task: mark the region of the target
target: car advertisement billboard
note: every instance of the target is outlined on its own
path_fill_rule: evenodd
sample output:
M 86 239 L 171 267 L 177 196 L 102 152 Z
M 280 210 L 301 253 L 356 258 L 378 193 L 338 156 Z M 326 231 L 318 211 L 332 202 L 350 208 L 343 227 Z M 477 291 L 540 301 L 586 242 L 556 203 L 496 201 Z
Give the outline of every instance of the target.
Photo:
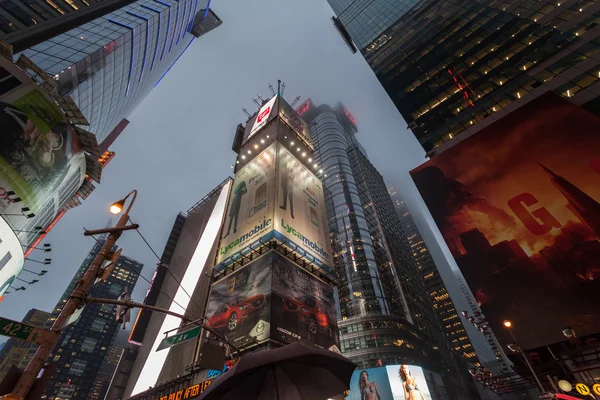
M 255 343 L 259 343 L 269 338 L 269 323 L 271 283 L 272 279 L 271 259 L 270 255 L 265 255 L 212 285 L 211 291 L 206 313 L 208 319 L 207 325 L 227 338 L 229 342 L 240 348 Z
M 13 282 L 22 270 L 24 262 L 24 256 L 23 249 L 16 235 L 4 219 L 0 217 L 0 296 L 2 296 Z
M 271 338 L 287 343 L 298 341 L 331 350 L 339 348 L 336 312 L 333 288 L 302 269 L 286 258 L 277 253 L 273 253 L 273 270 L 271 304 Z
M 273 143 L 237 172 L 234 181 L 229 201 L 225 223 L 222 229 L 220 245 L 216 262 L 216 269 L 219 270 L 228 265 L 247 252 L 262 239 L 266 240 L 273 230 L 273 213 L 275 194 L 275 167 L 276 143 Z
M 80 187 L 85 175 L 85 156 L 77 133 L 56 104 L 32 81 L 21 71 L 13 65 L 4 63 L 0 66 L 3 91 L 0 95 L 0 124 L 3 130 L 0 139 L 0 212 L 15 231 L 26 227 L 27 220 L 26 215 L 36 214 L 54 196 L 58 196 L 59 190 L 75 173 L 79 174 L 79 184 L 74 188 L 73 193 Z
M 322 183 L 318 178 L 283 145 L 279 145 L 277 161 L 277 180 L 276 189 L 278 194 L 274 220 L 276 238 L 280 240 L 318 266 L 329 272 L 332 264 L 329 238 Z
M 348 400 L 445 400 L 449 398 L 442 382 L 440 375 L 425 370 L 418 366 L 412 365 L 391 365 L 391 366 L 363 369 L 357 369 L 352 375 L 349 392 L 346 398 Z
M 550 91 L 516 110 L 412 171 L 412 177 L 493 331 L 504 344 L 513 341 L 503 323 L 506 319 L 512 321 L 512 331 L 522 347 L 533 348 L 564 340 L 562 329 L 570 325 L 579 336 L 600 332 L 598 313 L 600 306 L 600 234 L 600 119 Z

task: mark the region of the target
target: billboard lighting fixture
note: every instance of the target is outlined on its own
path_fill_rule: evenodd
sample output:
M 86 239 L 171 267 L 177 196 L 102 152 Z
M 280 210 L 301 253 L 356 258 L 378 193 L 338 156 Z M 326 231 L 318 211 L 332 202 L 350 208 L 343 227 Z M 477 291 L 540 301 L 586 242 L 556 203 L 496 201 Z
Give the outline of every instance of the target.
M 312 158 L 310 158 L 309 157 L 308 162 L 312 162 Z
M 302 154 L 302 157 L 305 157 L 306 155 L 306 154 L 304 151 Z
M 249 151 L 248 149 L 248 154 L 252 154 L 250 149 Z
M 239 164 L 239 160 L 236 160 L 236 164 Z
M 258 144 L 255 144 L 254 147 L 256 149 L 260 148 L 259 147 Z
M 244 155 L 241 156 L 242 159 L 246 159 L 246 156 Z
M 314 167 L 315 168 L 319 167 L 318 166 L 315 162 Z
M 265 142 L 265 140 L 263 139 L 261 139 L 261 144 L 264 144 Z M 268 137 L 268 136 L 267 135 L 267 137 Z
M 292 140 L 290 144 L 293 146 L 294 144 L 294 142 Z
M 298 147 L 297 150 L 297 152 L 300 152 L 301 149 Z
M 323 169 L 321 169 L 320 168 L 319 173 L 323 173 Z

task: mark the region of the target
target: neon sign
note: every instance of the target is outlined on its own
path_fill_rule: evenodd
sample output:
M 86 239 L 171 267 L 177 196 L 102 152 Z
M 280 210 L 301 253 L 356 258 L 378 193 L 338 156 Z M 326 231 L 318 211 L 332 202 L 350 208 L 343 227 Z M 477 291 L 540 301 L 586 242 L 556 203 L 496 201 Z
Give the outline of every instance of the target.
M 311 100 L 309 99 L 298 108 L 297 113 L 299 115 L 301 115 L 310 109 L 311 105 Z
M 355 119 L 352 114 L 350 114 L 344 107 L 344 113 L 349 120 L 355 129 L 357 126 Z

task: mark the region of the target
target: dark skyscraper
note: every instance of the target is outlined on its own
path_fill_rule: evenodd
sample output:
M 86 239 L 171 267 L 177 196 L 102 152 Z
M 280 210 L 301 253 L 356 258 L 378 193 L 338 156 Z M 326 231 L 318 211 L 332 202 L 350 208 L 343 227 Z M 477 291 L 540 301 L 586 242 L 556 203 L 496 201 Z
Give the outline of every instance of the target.
M 115 320 L 115 305 L 87 304 L 78 319 L 63 330 L 59 344 L 55 347 L 50 359 L 58 362 L 58 367 L 47 386 L 42 398 L 49 399 L 84 399 L 97 398 L 99 388 L 93 385 L 101 370 L 110 348 L 116 337 L 120 324 Z M 113 271 L 106 281 L 96 284 L 90 291 L 90 295 L 94 297 L 115 299 L 126 290 L 131 293 L 141 272 L 143 265 L 138 262 L 122 255 L 118 260 Z M 46 327 L 50 327 L 55 320 L 72 291 L 102 247 L 104 243 L 101 239 L 92 249 L 82 264 L 54 309 Z
M 25 50 L 24 54 L 58 82 L 58 93 L 71 96 L 90 124 L 86 129 L 95 134 L 99 143 L 108 138 L 115 129 L 122 131 L 120 123 L 132 112 L 157 84 L 198 35 L 202 35 L 220 25 L 221 21 L 212 11 L 203 9 L 203 3 L 195 0 L 167 1 L 150 1 L 140 0 L 88 22 Z M 109 140 L 114 141 L 114 133 Z
M 600 31 L 596 26 L 600 13 L 598 2 L 570 0 L 566 1 L 432 0 L 378 0 L 367 2 L 348 0 L 327 0 L 338 17 L 334 21 L 343 38 L 362 53 L 416 137 L 427 152 L 440 153 L 544 92 L 551 90 L 596 113 L 600 113 L 600 57 Z
M 355 119 L 340 103 L 334 108 L 324 105 L 316 107 L 309 100 L 297 110 L 311 126 L 312 139 L 315 146 L 314 160 L 324 169 L 324 187 L 335 268 L 338 276 L 340 345 L 343 353 L 361 368 L 375 367 L 380 361 L 384 364 L 414 363 L 441 373 L 453 399 L 473 399 L 461 378 L 448 344 L 437 320 L 419 270 L 415 264 L 405 235 L 382 177 L 369 160 L 365 151 L 355 137 L 357 131 Z

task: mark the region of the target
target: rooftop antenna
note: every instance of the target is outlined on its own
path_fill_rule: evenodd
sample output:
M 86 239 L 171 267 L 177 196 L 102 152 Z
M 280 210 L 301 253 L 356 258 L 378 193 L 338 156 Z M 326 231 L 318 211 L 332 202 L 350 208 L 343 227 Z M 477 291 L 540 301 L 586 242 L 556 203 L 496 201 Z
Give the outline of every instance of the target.
M 278 82 L 277 95 L 281 95 L 281 80 L 278 80 Z
M 301 97 L 302 96 L 297 96 L 291 104 L 291 106 L 293 109 L 295 105 L 300 101 Z
M 259 101 L 258 99 L 252 98 L 253 102 L 257 105 L 258 108 L 262 107 L 262 105 Z
M 282 98 L 285 90 L 285 84 L 286 83 L 282 82 L 281 87 L 281 94 Z
M 260 101 L 261 103 L 261 107 L 263 103 L 264 105 L 265 100 L 259 95 L 257 93 L 257 97 Z
M 242 110 L 247 116 L 249 119 L 251 116 L 251 114 L 246 110 L 248 109 L 242 108 Z
M 275 96 L 275 92 L 273 87 L 272 84 L 268 83 L 270 84 L 268 86 L 271 92 L 272 96 Z

